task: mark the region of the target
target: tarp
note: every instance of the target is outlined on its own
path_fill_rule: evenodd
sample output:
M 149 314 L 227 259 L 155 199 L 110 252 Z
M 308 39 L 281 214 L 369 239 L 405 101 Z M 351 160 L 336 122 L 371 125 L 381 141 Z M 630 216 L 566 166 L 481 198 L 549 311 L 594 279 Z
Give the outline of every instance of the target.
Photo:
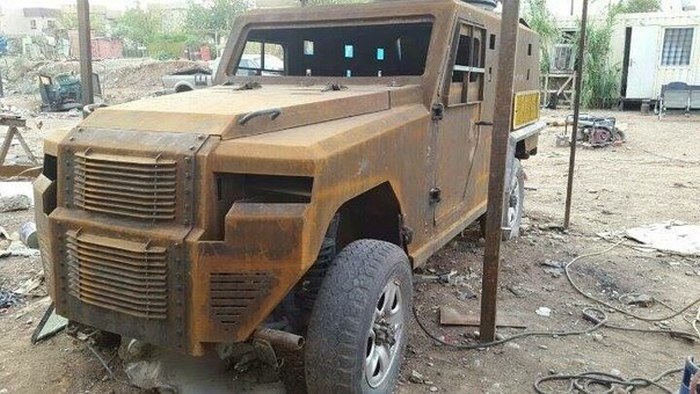
M 675 253 L 683 255 L 700 256 L 700 225 L 689 225 L 681 222 L 673 221 L 668 222 L 659 223 L 642 226 L 626 230 L 626 236 L 629 238 L 644 244 L 644 246 L 667 252 Z

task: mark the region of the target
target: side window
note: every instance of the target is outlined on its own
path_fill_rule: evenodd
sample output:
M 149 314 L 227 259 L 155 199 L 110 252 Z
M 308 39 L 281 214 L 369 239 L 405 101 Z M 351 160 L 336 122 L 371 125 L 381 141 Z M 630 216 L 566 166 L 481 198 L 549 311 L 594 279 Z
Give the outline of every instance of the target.
M 481 101 L 483 98 L 483 86 L 485 70 L 484 65 L 485 51 L 484 44 L 486 36 L 484 30 L 470 25 L 462 25 L 460 29 L 459 40 L 456 51 L 455 58 L 455 62 L 452 69 L 452 76 L 449 91 L 448 105 L 455 105 Z
M 242 76 L 281 76 L 285 75 L 285 51 L 283 46 L 276 43 L 260 41 L 248 41 L 246 45 L 236 70 L 235 75 Z

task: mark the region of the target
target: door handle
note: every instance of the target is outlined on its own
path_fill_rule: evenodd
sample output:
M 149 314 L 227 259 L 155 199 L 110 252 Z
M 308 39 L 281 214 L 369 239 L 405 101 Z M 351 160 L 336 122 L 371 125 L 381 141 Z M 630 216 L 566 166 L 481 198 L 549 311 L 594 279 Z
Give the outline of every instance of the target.
M 483 121 L 479 121 L 474 123 L 476 124 L 474 125 L 481 126 L 493 126 L 493 122 Z

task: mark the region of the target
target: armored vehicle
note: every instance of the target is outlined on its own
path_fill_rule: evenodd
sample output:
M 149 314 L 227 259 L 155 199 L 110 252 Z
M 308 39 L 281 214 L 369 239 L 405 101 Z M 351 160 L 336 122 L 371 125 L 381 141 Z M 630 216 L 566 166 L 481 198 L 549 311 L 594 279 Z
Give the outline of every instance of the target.
M 50 293 L 58 313 L 84 325 L 192 355 L 202 355 L 222 346 L 245 346 L 261 332 L 278 334 L 267 338 L 303 337 L 305 377 L 309 392 L 389 392 L 394 388 L 407 339 L 412 297 L 412 270 L 485 213 L 498 58 L 500 20 L 497 13 L 456 0 L 384 2 L 356 5 L 254 11 L 236 20 L 212 88 L 146 99 L 96 110 L 75 128 L 46 138 L 44 171 L 35 184 L 40 242 Z M 519 34 L 514 96 L 513 107 L 504 238 L 517 236 L 524 194 L 521 161 L 536 153 L 539 130 L 538 36 L 523 24 Z M 244 70 L 239 60 L 249 54 L 259 54 L 260 64 Z M 283 69 L 266 65 L 268 55 L 283 60 Z

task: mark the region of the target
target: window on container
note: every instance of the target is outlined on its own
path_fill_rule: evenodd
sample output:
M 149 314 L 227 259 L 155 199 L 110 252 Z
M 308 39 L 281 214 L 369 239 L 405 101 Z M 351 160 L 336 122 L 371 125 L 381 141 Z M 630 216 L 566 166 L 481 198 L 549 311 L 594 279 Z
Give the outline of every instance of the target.
M 268 27 L 252 29 L 247 35 L 245 48 L 236 69 L 231 71 L 236 75 L 264 75 L 341 77 L 414 76 L 422 75 L 425 69 L 432 27 L 432 22 L 400 22 L 396 23 L 320 27 L 297 25 L 290 27 Z M 260 46 L 264 43 L 267 48 L 271 43 L 284 50 L 279 52 L 285 57 L 272 53 L 268 54 L 280 58 L 281 67 L 270 69 L 271 61 L 266 57 L 265 69 L 261 68 L 260 59 Z M 245 62 L 254 62 L 253 66 L 246 66 Z
M 694 28 L 665 28 L 663 51 L 662 54 L 661 64 L 665 66 L 685 66 L 690 64 L 691 51 L 693 42 Z
M 37 21 L 35 19 L 31 19 L 33 20 L 30 20 L 30 27 L 32 30 L 36 30 L 37 28 Z
M 468 25 L 463 25 L 460 30 L 459 40 L 455 55 L 455 63 L 454 63 L 448 97 L 448 105 L 462 104 L 466 103 L 479 101 L 483 99 L 483 92 L 485 53 L 483 44 L 485 40 L 485 30 Z

